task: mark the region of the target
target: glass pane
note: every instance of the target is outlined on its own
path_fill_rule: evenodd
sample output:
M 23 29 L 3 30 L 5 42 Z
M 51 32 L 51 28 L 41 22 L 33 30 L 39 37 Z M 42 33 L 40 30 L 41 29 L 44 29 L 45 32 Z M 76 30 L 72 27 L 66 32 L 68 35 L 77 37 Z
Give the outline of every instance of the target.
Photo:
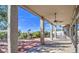
M 8 9 L 6 5 L 0 5 L 0 30 L 6 30 L 7 28 L 7 9 Z

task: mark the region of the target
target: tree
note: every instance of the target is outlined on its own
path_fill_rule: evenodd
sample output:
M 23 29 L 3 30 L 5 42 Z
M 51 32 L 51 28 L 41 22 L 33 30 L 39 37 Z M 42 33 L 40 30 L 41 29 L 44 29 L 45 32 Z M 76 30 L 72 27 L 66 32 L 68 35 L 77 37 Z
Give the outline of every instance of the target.
M 2 6 L 1 4 L 0 9 L 0 30 L 4 30 L 7 29 L 7 18 L 8 20 L 7 13 L 7 6 L 5 5 Z
M 28 39 L 32 39 L 31 29 L 28 29 Z
M 21 35 L 21 31 L 19 29 L 18 34 L 19 37 Z

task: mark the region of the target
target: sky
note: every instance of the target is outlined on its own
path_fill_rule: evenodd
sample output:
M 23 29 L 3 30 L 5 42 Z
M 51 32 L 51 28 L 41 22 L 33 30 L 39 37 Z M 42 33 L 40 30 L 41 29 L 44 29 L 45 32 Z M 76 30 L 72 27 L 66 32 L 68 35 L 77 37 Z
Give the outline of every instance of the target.
M 18 12 L 19 10 L 18 15 L 18 29 L 23 32 L 27 32 L 30 28 L 32 32 L 39 31 L 40 29 L 39 30 L 40 26 L 40 19 L 39 21 L 40 17 L 32 14 L 33 13 L 28 12 L 28 10 L 25 10 L 20 7 L 18 7 Z
M 32 33 L 33 32 L 40 31 L 40 17 L 31 13 L 27 10 L 22 9 L 24 8 L 18 7 L 18 27 L 19 31 L 23 32 L 27 32 L 30 28 Z M 51 29 L 51 28 L 50 24 L 46 21 L 44 21 L 45 32 L 46 31 L 50 31 Z M 57 26 L 58 29 L 60 29 L 60 26 Z

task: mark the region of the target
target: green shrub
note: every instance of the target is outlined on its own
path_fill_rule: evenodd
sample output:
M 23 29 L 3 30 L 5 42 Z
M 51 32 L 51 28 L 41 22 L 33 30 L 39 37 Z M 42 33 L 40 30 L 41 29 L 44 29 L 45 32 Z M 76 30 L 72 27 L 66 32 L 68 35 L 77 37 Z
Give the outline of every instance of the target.
M 40 32 L 39 31 L 37 32 L 33 32 L 32 34 L 34 39 L 35 38 L 39 38 L 40 36 Z
M 1 40 L 5 38 L 7 38 L 7 33 L 3 32 L 0 32 L 0 38 Z

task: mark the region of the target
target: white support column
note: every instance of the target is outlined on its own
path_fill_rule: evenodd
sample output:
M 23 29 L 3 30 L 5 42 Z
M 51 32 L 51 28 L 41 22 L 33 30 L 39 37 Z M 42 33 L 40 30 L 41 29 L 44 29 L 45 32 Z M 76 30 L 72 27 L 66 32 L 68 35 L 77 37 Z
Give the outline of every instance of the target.
M 17 46 L 18 34 L 18 9 L 16 5 L 11 5 L 13 6 L 8 6 L 8 25 L 9 23 L 8 30 L 8 53 L 16 53 L 17 51 Z
M 41 17 L 40 22 L 40 32 L 41 36 L 40 39 L 42 45 L 45 44 L 44 41 L 44 21 L 43 17 Z
M 71 40 L 74 46 L 73 34 L 73 29 L 72 31 L 73 25 L 72 28 L 71 26 L 69 30 L 71 31 L 69 32 Z
M 50 24 L 51 29 L 50 32 L 50 39 L 53 40 L 53 25 Z
M 54 26 L 55 31 L 55 35 L 54 35 L 56 39 L 57 37 L 57 31 L 56 27 L 57 25 Z
M 78 50 L 78 45 L 77 47 L 78 43 L 77 34 L 77 20 L 76 18 L 76 22 L 75 27 L 76 25 L 75 31 L 76 29 L 75 34 L 75 51 L 77 54 Z

